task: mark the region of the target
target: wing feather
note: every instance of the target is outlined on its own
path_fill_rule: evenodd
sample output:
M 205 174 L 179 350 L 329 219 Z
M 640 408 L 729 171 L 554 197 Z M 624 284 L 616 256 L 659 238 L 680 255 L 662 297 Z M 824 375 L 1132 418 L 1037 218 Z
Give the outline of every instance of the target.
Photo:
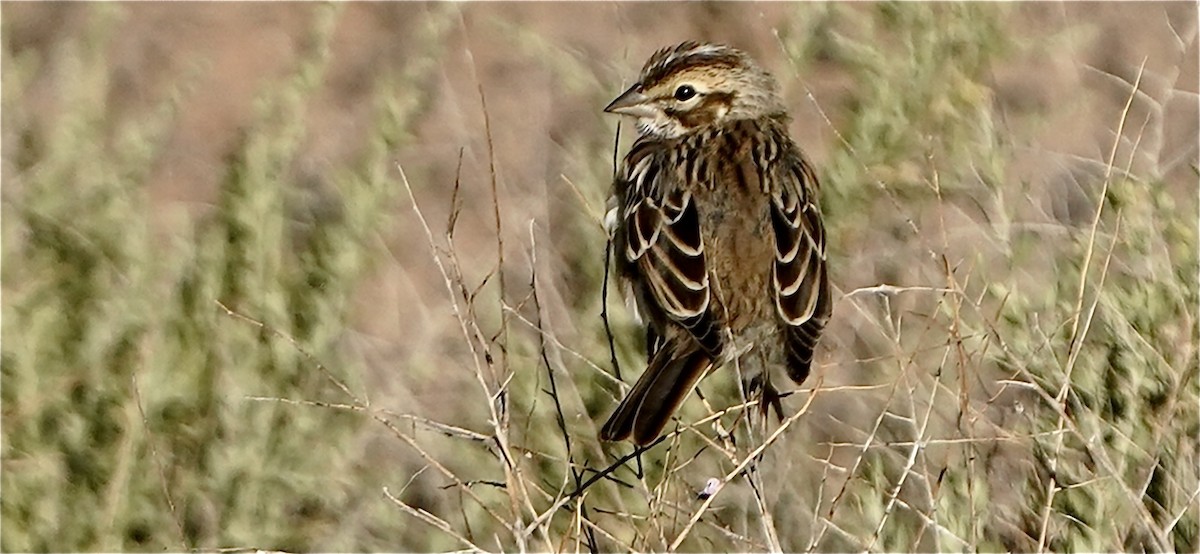
M 632 152 L 628 159 L 621 189 L 624 193 L 621 225 L 624 229 L 626 266 L 637 273 L 647 292 L 639 302 L 645 309 L 682 324 L 707 351 L 714 354 L 719 348 L 719 334 L 714 332 L 715 326 L 711 312 L 712 296 L 699 215 L 691 193 L 675 181 L 674 172 L 661 171 L 662 157 L 649 153 Z
M 775 258 L 772 269 L 772 280 L 774 301 L 784 338 L 789 376 L 797 383 L 802 382 L 808 375 L 817 340 L 829 317 L 832 306 L 825 260 L 825 244 L 824 229 L 817 206 L 813 202 L 811 191 L 815 191 L 817 182 L 811 170 L 796 152 L 793 161 L 772 180 L 770 209 L 771 225 L 775 235 Z

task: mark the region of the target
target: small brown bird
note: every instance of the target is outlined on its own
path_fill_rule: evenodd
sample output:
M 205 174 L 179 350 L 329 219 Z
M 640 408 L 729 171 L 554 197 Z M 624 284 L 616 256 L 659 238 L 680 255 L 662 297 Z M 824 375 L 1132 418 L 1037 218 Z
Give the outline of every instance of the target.
M 655 441 L 681 402 L 710 367 L 738 363 L 748 391 L 760 391 L 763 411 L 773 405 L 780 414 L 779 397 L 769 380 L 769 369 L 783 364 L 792 380 L 799 384 L 808 376 L 816 343 L 832 311 L 825 259 L 825 237 L 816 198 L 818 183 L 814 172 L 787 133 L 788 116 L 772 76 L 741 51 L 724 45 L 688 42 L 656 51 L 647 61 L 637 82 L 603 110 L 636 118 L 639 135 L 616 178 L 607 223 L 612 234 L 617 271 L 648 327 L 648 367 L 600 431 L 602 440 Z

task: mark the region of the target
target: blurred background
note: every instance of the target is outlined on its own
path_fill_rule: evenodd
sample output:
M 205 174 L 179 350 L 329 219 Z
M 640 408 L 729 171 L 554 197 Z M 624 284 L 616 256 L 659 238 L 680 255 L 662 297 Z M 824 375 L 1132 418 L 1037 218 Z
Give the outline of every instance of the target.
M 394 3 L 6 3 L 2 5 L 2 379 L 2 550 L 665 550 L 1182 550 L 1200 549 L 1200 398 L 1197 359 L 1197 15 L 1194 3 L 929 4 L 925 3 Z M 787 429 L 748 425 L 740 409 L 691 425 L 739 401 L 733 372 L 716 372 L 679 413 L 678 434 L 570 499 L 568 495 L 631 448 L 597 443 L 596 431 L 624 391 L 614 374 L 631 383 L 644 364 L 641 332 L 616 290 L 608 293 L 613 349 L 601 318 L 606 239 L 600 223 L 614 163 L 634 137 L 600 109 L 630 84 L 652 51 L 690 38 L 725 42 L 746 50 L 778 77 L 793 116 L 792 134 L 819 169 L 836 305 L 812 378 L 787 399 Z M 713 476 L 730 482 L 707 504 L 695 494 Z

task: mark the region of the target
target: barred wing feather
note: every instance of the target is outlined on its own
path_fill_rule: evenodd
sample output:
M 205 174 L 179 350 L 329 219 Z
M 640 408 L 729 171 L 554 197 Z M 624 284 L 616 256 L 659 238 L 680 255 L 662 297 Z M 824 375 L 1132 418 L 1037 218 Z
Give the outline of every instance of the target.
M 776 181 L 771 192 L 770 213 L 772 226 L 775 236 L 775 258 L 772 268 L 772 291 L 784 338 L 788 373 L 792 380 L 801 383 L 808 375 L 816 343 L 829 317 L 831 310 L 830 289 L 825 261 L 825 236 L 819 213 L 806 191 L 815 189 L 817 182 L 810 168 L 798 158 Z

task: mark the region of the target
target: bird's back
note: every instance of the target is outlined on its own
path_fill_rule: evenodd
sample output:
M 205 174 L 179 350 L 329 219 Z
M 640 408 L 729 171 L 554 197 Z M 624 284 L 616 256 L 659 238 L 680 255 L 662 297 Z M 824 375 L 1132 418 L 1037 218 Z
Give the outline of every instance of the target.
M 798 156 L 781 122 L 770 120 L 741 120 L 692 137 L 694 144 L 681 144 L 680 148 L 691 149 L 699 154 L 697 165 L 707 165 L 704 171 L 696 170 L 696 178 L 688 181 L 700 211 L 701 228 L 711 274 L 715 281 L 714 299 L 719 323 L 739 340 L 743 334 L 753 334 L 746 340 L 758 340 L 761 335 L 778 328 L 770 285 L 772 265 L 775 259 L 775 245 L 769 211 L 771 188 L 778 185 L 780 169 L 794 156 Z

